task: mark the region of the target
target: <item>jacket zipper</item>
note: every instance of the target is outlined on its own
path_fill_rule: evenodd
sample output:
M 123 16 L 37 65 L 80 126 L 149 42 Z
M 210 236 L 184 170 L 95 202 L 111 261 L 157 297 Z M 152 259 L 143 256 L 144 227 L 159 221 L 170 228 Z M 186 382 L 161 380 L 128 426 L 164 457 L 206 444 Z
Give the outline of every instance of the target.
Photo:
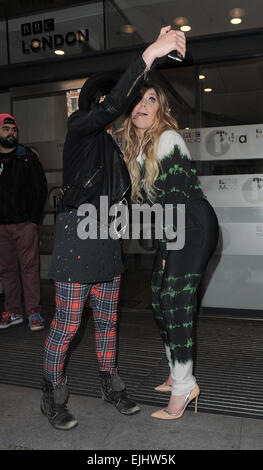
M 133 83 L 128 92 L 126 96 L 128 97 L 138 81 L 142 76 L 143 75 L 148 71 L 148 68 L 146 67 L 143 72 L 139 75 Z M 98 168 L 94 174 L 83 186 L 85 188 L 87 187 L 89 183 L 93 180 L 97 173 L 100 171 L 101 167 L 99 168 Z M 126 189 L 122 195 L 120 200 L 121 200 L 123 196 L 127 191 L 130 186 L 130 184 Z
M 119 199 L 119 203 L 120 202 L 125 194 L 128 190 L 130 186 L 129 184 L 128 186 L 125 191 L 124 191 Z
M 96 174 L 100 171 L 102 167 L 99 167 L 95 172 L 91 178 L 82 186 L 85 188 L 86 188 L 91 181 L 95 178 Z M 120 198 L 119 199 L 120 202 L 122 199 L 122 198 L 129 188 L 130 186 L 129 184 L 128 186 L 122 194 Z
M 137 82 L 142 76 L 142 75 L 146 75 L 145 74 L 149 69 L 146 67 L 142 73 L 138 76 L 131 86 L 127 94 L 125 95 L 128 97 L 135 86 Z
M 85 188 L 86 188 L 90 182 L 94 179 L 97 174 L 101 169 L 101 167 L 99 167 L 95 172 L 91 178 L 82 186 Z

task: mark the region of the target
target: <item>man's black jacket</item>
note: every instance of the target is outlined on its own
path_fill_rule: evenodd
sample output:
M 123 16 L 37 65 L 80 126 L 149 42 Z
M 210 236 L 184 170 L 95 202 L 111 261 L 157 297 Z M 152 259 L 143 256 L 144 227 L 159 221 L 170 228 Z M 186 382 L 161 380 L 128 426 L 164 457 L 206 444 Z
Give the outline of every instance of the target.
M 5 154 L 0 153 L 0 224 L 8 224 L 19 223 L 29 221 L 39 224 L 47 196 L 47 182 L 43 168 L 37 156 L 30 149 L 19 144 L 13 152 Z

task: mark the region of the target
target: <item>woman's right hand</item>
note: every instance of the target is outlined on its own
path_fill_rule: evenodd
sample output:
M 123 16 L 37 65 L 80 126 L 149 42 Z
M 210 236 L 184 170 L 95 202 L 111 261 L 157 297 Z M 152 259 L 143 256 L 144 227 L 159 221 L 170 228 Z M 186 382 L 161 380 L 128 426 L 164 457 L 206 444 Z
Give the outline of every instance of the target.
M 178 30 L 172 30 L 170 25 L 162 28 L 158 37 L 156 41 L 149 46 L 143 53 L 142 56 L 148 68 L 150 68 L 154 60 L 169 54 L 170 51 L 177 50 L 184 58 L 186 50 L 186 42 L 185 35 L 182 31 Z

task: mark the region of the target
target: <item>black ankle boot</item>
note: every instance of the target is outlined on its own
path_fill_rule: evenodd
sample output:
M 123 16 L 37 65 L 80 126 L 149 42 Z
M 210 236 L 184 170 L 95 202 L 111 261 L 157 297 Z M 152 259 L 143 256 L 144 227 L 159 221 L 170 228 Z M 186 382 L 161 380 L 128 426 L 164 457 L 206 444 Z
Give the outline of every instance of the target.
M 107 371 L 100 371 L 100 374 L 102 386 L 102 399 L 112 404 L 117 408 L 120 413 L 127 415 L 132 415 L 137 413 L 141 410 L 138 405 L 128 397 L 125 385 L 122 380 L 118 374 L 112 375 Z
M 55 386 L 44 378 L 43 383 L 42 391 L 43 391 L 41 403 L 41 410 L 45 416 L 47 416 L 49 421 L 51 425 L 57 429 L 64 430 L 68 430 L 76 426 L 78 422 L 68 410 L 66 406 L 67 401 L 69 396 L 69 392 L 66 379 L 64 379 L 62 383 L 57 386 Z

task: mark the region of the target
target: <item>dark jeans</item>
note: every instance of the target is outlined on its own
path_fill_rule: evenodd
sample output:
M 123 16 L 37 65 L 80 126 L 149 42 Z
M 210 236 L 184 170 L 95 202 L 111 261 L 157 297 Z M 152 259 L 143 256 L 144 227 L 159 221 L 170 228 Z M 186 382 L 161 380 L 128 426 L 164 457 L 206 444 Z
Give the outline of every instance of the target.
M 18 314 L 23 314 L 22 299 L 22 289 L 23 291 L 25 306 L 25 313 L 30 314 L 32 309 L 39 311 L 40 305 L 40 288 L 39 265 L 38 238 L 38 229 L 36 224 L 29 222 L 14 224 L 0 225 L 0 280 L 3 286 L 5 301 L 5 311 Z

